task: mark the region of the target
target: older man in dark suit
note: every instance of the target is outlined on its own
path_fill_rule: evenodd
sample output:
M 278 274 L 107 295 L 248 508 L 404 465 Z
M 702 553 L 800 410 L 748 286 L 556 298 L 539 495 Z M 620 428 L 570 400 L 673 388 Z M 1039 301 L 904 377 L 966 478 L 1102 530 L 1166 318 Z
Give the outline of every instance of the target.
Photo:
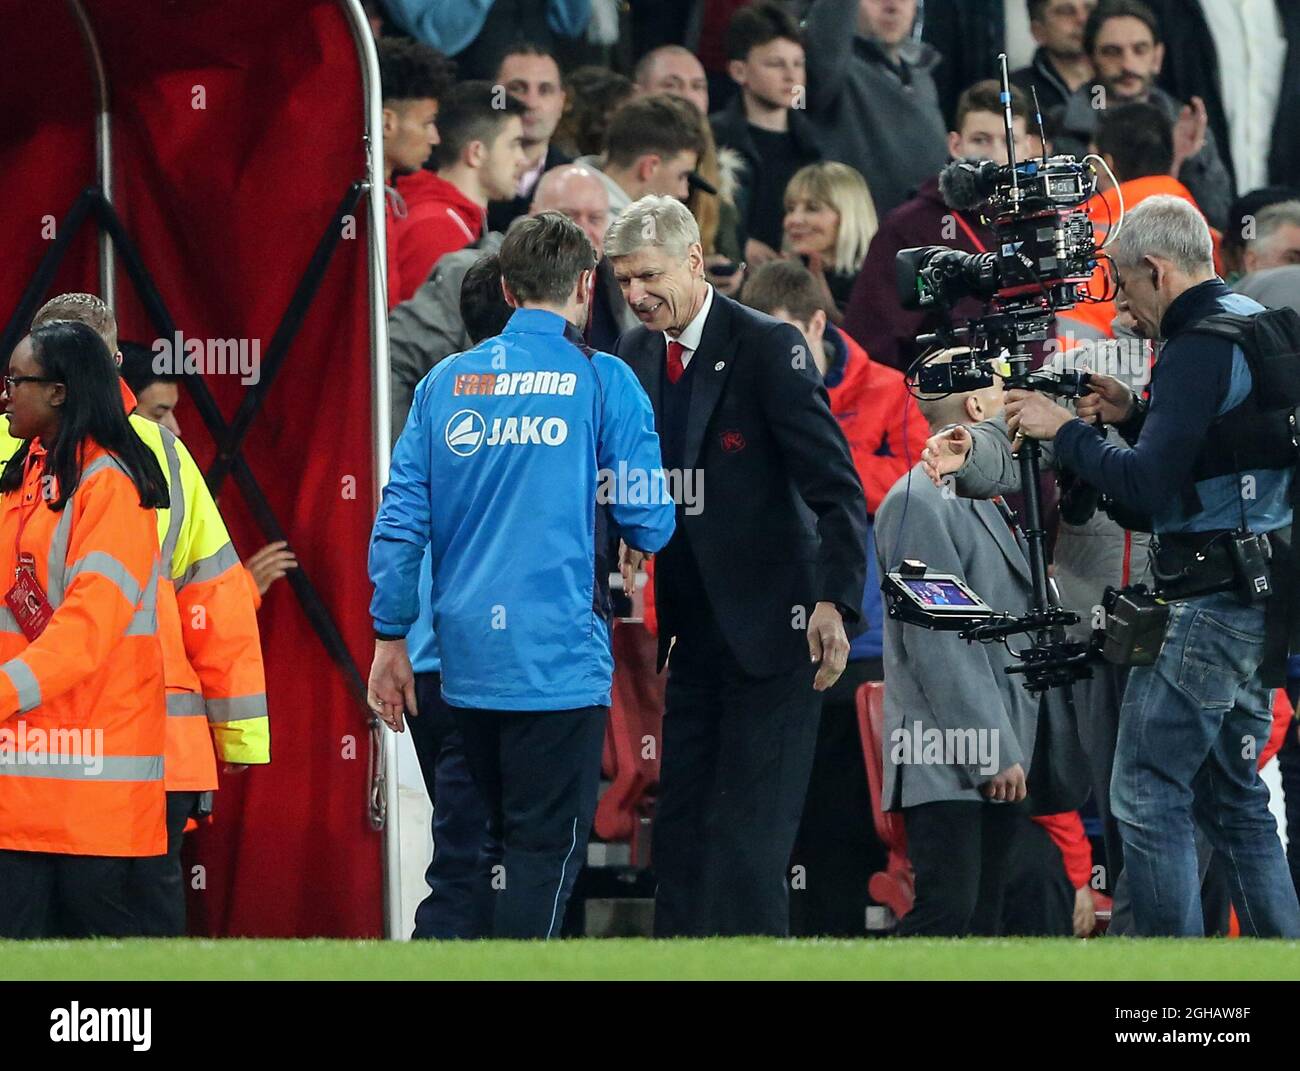
M 728 299 L 707 284 L 697 225 L 683 205 L 672 198 L 648 196 L 632 204 L 610 227 L 605 246 L 625 298 L 643 324 L 622 336 L 616 351 L 633 367 L 651 399 L 671 483 L 703 489 L 703 498 L 679 507 L 680 532 L 658 556 L 655 581 L 661 669 L 671 648 L 660 783 L 652 850 L 658 883 L 655 928 L 657 936 L 788 933 L 788 863 L 808 783 L 818 726 L 820 696 L 842 673 L 849 648 L 844 624 L 859 618 L 865 579 L 865 497 L 818 373 L 798 330 Z M 638 555 L 624 555 L 624 577 L 634 576 Z

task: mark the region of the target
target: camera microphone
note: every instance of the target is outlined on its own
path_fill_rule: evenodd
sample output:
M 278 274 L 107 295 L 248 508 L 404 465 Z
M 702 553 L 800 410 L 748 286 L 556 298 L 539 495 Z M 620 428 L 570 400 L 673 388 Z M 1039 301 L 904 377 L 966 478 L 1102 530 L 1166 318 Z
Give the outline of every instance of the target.
M 999 168 L 992 160 L 954 160 L 944 167 L 939 175 L 939 190 L 946 205 L 955 210 L 962 211 L 973 210 L 985 202 L 993 188 Z

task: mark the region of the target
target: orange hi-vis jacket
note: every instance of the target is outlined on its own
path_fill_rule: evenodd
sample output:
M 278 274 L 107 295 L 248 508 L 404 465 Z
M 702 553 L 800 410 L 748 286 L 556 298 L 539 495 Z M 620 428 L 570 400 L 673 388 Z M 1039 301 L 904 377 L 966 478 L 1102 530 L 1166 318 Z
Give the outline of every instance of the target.
M 1130 180 L 1120 184 L 1118 194 L 1114 187 L 1092 197 L 1085 206 L 1093 224 L 1098 248 L 1106 241 L 1109 231 L 1121 219 L 1120 194 L 1126 213 L 1148 198 L 1157 195 L 1173 195 L 1199 209 L 1189 190 L 1178 180 L 1168 175 L 1153 175 Z M 1113 300 L 1079 304 L 1060 315 L 1059 333 L 1068 337 L 1070 333 L 1070 321 L 1078 321 L 1105 337 L 1113 337 L 1112 323 L 1118 313 Z M 1089 291 L 1098 297 L 1106 292 L 1107 280 L 1103 269 L 1098 266 L 1089 285 Z M 1220 236 L 1219 232 L 1211 228 L 1217 265 Z
M 182 443 L 164 427 L 136 414 L 129 418 L 134 430 L 156 456 L 168 484 L 170 507 L 157 511 L 157 539 L 162 551 L 162 580 L 158 594 L 159 634 L 166 676 L 167 735 L 165 781 L 167 791 L 209 791 L 217 788 L 217 760 L 240 764 L 264 764 L 270 762 L 265 680 L 255 602 L 249 593 L 250 586 L 199 467 Z M 8 433 L 7 421 L 0 421 L 0 465 L 22 445 Z M 126 410 L 135 408 L 135 397 L 123 380 L 119 383 Z
M 34 556 L 36 577 L 54 612 L 43 632 L 29 643 L 7 605 L 0 603 L 0 849 L 96 856 L 140 857 L 162 854 L 166 850 L 164 764 L 166 726 L 162 656 L 157 636 L 158 546 L 154 510 L 141 508 L 138 491 L 119 460 L 89 439 L 83 448 L 81 480 L 61 511 L 51 510 L 42 492 L 45 451 L 33 440 L 21 489 L 0 496 L 0 580 L 7 591 L 13 582 L 20 550 Z

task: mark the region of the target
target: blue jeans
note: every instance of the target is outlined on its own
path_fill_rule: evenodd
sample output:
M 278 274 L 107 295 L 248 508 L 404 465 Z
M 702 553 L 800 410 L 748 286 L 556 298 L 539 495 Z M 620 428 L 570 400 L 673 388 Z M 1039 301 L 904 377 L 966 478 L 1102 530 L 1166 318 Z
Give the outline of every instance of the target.
M 1257 761 L 1271 730 L 1271 691 L 1257 681 L 1263 646 L 1264 610 L 1242 606 L 1232 595 L 1216 594 L 1173 604 L 1163 647 L 1154 665 L 1131 670 L 1121 712 L 1110 797 L 1123 842 L 1125 871 L 1132 897 L 1137 936 L 1203 936 L 1194 825 L 1197 821 L 1227 866 L 1232 899 L 1244 935 L 1300 938 L 1300 909 L 1273 818 L 1268 809 L 1269 792 L 1257 774 Z

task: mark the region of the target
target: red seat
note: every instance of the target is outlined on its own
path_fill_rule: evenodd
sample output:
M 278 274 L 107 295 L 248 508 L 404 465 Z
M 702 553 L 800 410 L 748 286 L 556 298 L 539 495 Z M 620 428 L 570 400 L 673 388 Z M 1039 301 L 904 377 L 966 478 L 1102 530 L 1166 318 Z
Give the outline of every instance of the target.
M 882 682 L 865 682 L 856 692 L 856 707 L 876 830 L 889 853 L 886 869 L 873 875 L 869 880 L 868 891 L 872 899 L 888 907 L 897 919 L 902 919 L 911 909 L 915 900 L 914 875 L 906 853 L 906 838 L 902 816 L 895 812 L 885 812 L 882 807 L 883 778 L 884 686 Z
M 641 819 L 651 813 L 653 802 L 651 794 L 658 784 L 664 703 L 665 676 L 657 673 L 655 665 L 657 642 L 641 623 L 619 622 L 614 628 L 612 638 L 615 667 L 602 767 L 611 784 L 598 801 L 594 824 L 595 833 L 601 840 L 631 842 L 633 866 L 648 863 L 648 845 L 640 845 Z

